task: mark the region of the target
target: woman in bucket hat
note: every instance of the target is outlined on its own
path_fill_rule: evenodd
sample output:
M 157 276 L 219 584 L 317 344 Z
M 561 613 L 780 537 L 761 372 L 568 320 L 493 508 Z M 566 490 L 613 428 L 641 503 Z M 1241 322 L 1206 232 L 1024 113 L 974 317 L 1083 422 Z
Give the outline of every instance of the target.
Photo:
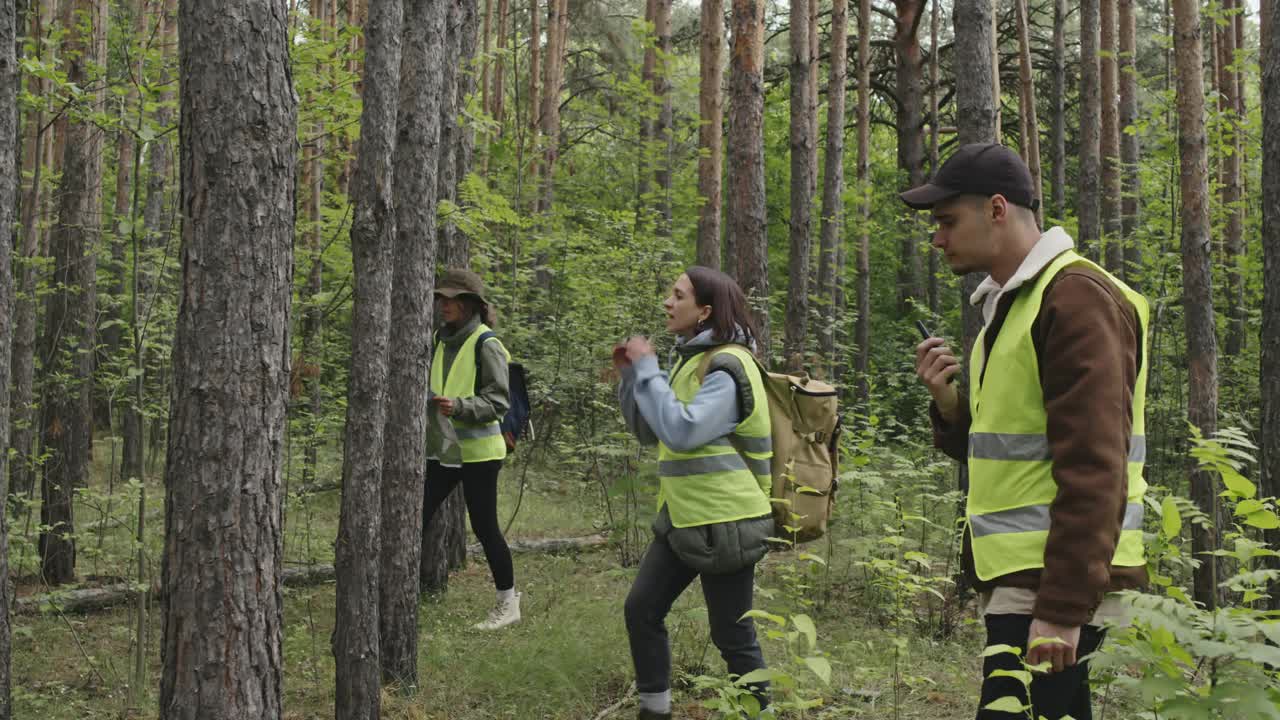
M 437 333 L 430 375 L 427 432 L 428 461 L 423 513 L 424 535 L 438 509 L 457 485 L 461 483 L 472 529 L 481 543 L 494 580 L 498 600 L 486 619 L 474 626 L 482 630 L 495 630 L 520 621 L 520 594 L 515 591 L 511 553 L 501 531 L 497 513 L 497 480 L 508 447 L 498 427 L 509 406 L 509 353 L 493 333 L 494 311 L 485 297 L 484 283 L 476 273 L 461 269 L 449 269 L 438 284 L 434 296 L 444 325 Z

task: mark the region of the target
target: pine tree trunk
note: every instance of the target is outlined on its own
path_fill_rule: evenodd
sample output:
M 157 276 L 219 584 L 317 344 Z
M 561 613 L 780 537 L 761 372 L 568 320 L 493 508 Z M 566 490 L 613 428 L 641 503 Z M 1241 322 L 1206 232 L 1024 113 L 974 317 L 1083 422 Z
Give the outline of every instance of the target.
M 1229 319 L 1223 350 L 1228 358 L 1239 354 L 1245 342 L 1244 282 L 1241 268 L 1244 252 L 1243 224 L 1244 216 L 1241 200 L 1241 148 L 1239 140 L 1239 99 L 1238 76 L 1234 66 L 1237 42 L 1233 17 L 1228 16 L 1226 24 L 1217 30 L 1218 54 L 1219 109 L 1223 118 L 1221 143 L 1227 151 L 1222 154 L 1219 163 L 1221 189 L 1220 196 L 1226 215 L 1223 243 L 1227 273 L 1226 304 Z M 1236 0 L 1223 0 L 1223 12 L 1231 12 L 1238 7 Z
M 940 132 L 939 121 L 940 103 L 938 95 L 940 87 L 940 51 L 939 42 L 940 4 L 939 0 L 933 0 L 930 4 L 930 122 L 929 175 L 935 174 L 939 166 L 939 150 Z M 939 254 L 930 241 L 926 250 L 928 258 L 927 275 L 928 307 L 931 315 L 937 316 L 941 309 L 941 293 L 939 283 Z
M 460 203 L 457 189 L 463 183 L 473 167 L 476 144 L 475 130 L 471 124 L 462 122 L 469 98 L 476 94 L 477 76 L 474 67 L 476 56 L 479 17 L 476 0 L 466 0 L 463 5 L 463 31 L 461 37 L 460 63 L 464 69 L 458 80 L 456 133 L 457 143 L 454 162 L 455 184 L 452 199 Z M 471 251 L 469 237 L 450 223 L 450 237 L 447 245 L 448 261 L 452 266 L 469 267 Z M 448 146 L 442 145 L 442 152 L 450 152 Z
M 530 51 L 529 74 L 529 89 L 527 100 L 529 107 L 529 121 L 531 157 L 531 165 L 534 170 L 529 174 L 536 179 L 537 175 L 537 156 L 540 104 L 539 80 L 541 71 L 540 64 L 541 33 L 540 26 L 540 11 L 539 0 L 530 0 L 530 26 L 529 45 Z
M 36 407 L 33 401 L 37 314 L 36 286 L 38 281 L 37 262 L 41 252 L 41 231 L 36 219 L 45 200 L 42 189 L 46 150 L 53 133 L 46 127 L 43 113 L 36 109 L 28 119 L 25 129 L 26 164 L 32 179 L 22 199 L 21 243 L 17 254 L 18 266 L 14 271 L 17 284 L 14 302 L 11 365 L 12 393 L 10 401 L 9 447 L 15 451 L 8 469 L 10 482 L 9 491 L 15 494 L 27 494 L 33 492 L 35 479 L 33 448 Z M 45 8 L 37 6 L 31 13 L 31 35 L 37 37 L 43 34 Z M 40 77 L 28 77 L 28 91 L 37 96 L 43 96 L 45 83 Z M 41 44 L 37 44 L 37 58 L 41 57 Z
M 1035 90 L 1032 73 L 1032 64 L 1027 0 L 1014 0 L 1016 7 L 1016 20 L 1019 45 L 1020 93 L 1020 116 L 1025 129 L 1023 136 L 1025 145 L 1024 158 L 1030 170 L 1034 185 L 1036 200 L 1043 197 L 1039 135 Z M 1043 203 L 1035 211 L 1038 226 L 1043 227 Z
M 1121 208 L 1125 263 L 1124 279 L 1132 288 L 1140 288 L 1143 262 L 1141 245 L 1135 236 L 1140 223 L 1140 183 L 1139 174 L 1140 146 L 1138 133 L 1125 130 L 1138 122 L 1138 87 L 1136 61 L 1136 12 L 1133 0 L 1118 0 L 1119 32 L 1119 87 L 1120 95 L 1119 106 L 1121 134 L 1121 152 L 1123 192 Z
M 1181 209 L 1181 243 L 1184 284 L 1183 311 L 1186 325 L 1188 381 L 1188 421 L 1207 436 L 1216 430 L 1218 372 L 1211 276 L 1211 256 L 1204 98 L 1202 73 L 1203 57 L 1199 9 L 1196 0 L 1173 0 L 1179 130 Z M 1217 564 L 1205 555 L 1219 548 L 1218 529 L 1197 523 L 1192 530 L 1194 556 L 1205 559 L 1194 572 L 1194 599 L 1210 609 L 1217 607 Z M 1203 512 L 1216 523 L 1219 513 L 1214 477 L 1210 472 L 1197 470 L 1193 460 L 1190 474 L 1192 499 Z
M 497 58 L 493 70 L 493 89 L 492 114 L 496 127 L 495 131 L 498 137 L 504 133 L 505 117 L 506 55 L 508 43 L 509 0 L 498 0 Z
M 459 97 L 461 75 L 467 71 L 466 65 L 462 58 L 467 10 L 466 6 L 472 4 L 476 0 L 446 0 L 447 10 L 443 57 L 447 60 L 438 68 L 442 75 L 442 84 L 440 95 L 439 145 L 440 149 L 437 171 L 436 200 L 452 203 L 456 200 L 459 177 L 456 164 L 457 158 L 456 149 L 459 137 L 459 119 L 461 108 Z M 437 233 L 437 254 L 444 267 L 453 267 L 450 250 L 455 234 L 455 224 L 443 217 L 438 220 Z
M 862 223 L 855 262 L 856 266 L 855 297 L 857 313 L 853 340 L 856 353 L 854 387 L 857 406 L 863 411 L 869 410 L 869 379 L 871 303 L 870 246 L 871 189 L 869 185 L 870 98 L 870 68 L 871 0 L 860 0 L 858 22 L 858 127 L 856 179 L 860 196 L 859 209 Z
M 39 541 L 43 577 L 50 585 L 74 581 L 76 561 L 73 512 L 74 489 L 88 484 L 92 435 L 92 371 L 95 340 L 96 252 L 100 228 L 103 131 L 87 119 L 66 122 L 62 180 L 59 192 L 57 223 L 50 234 L 54 292 L 48 295 L 45 317 L 43 374 L 47 379 L 41 419 L 42 444 L 48 456 L 43 466 L 41 518 L 42 530 Z M 67 30 L 65 49 L 67 81 L 83 87 L 90 85 L 94 64 L 102 62 L 99 36 L 106 32 L 94 0 L 66 0 L 61 7 L 62 24 Z M 87 100 L 97 99 L 97 92 L 88 94 Z
M 1000 64 L 1000 37 L 999 33 L 1000 5 L 1001 0 L 991 0 L 990 15 L 991 34 L 990 59 L 992 76 L 992 95 L 995 114 L 995 142 L 1003 142 L 1002 122 L 1003 118 L 1002 91 L 1002 82 Z
M 728 255 L 729 261 L 736 263 L 736 279 L 748 297 L 760 333 L 759 354 L 766 367 L 771 365 L 768 301 L 769 297 L 765 194 L 763 113 L 764 107 L 763 77 L 764 3 L 760 0 L 733 0 L 731 52 L 728 170 L 728 236 L 733 239 L 733 252 Z
M 302 378 L 307 388 L 310 402 L 304 418 L 304 458 L 302 480 L 304 486 L 314 483 L 320 440 L 318 436 L 319 417 L 323 407 L 321 377 L 320 340 L 322 313 L 320 294 L 322 290 L 323 268 L 322 250 L 323 242 L 321 237 L 326 145 L 324 121 L 320 119 L 312 129 L 315 139 L 306 151 L 302 171 L 302 180 L 309 227 L 306 233 L 309 265 L 308 281 L 300 293 L 303 309 L 300 367 L 292 369 L 296 376 Z M 328 31 L 335 19 L 326 13 L 325 2 L 317 3 L 315 20 L 321 42 L 328 42 L 330 38 Z M 328 70 L 323 56 L 317 59 L 315 71 L 319 77 L 324 77 Z
M 724 48 L 723 0 L 703 0 L 701 7 L 701 22 L 699 106 L 700 111 L 698 177 L 698 190 L 702 203 L 699 211 L 696 260 L 697 264 L 716 269 L 721 268 L 721 213 L 722 199 L 721 176 L 723 164 L 722 138 L 723 126 L 722 88 L 724 71 L 722 56 Z
M 1276 20 L 1277 0 L 1262 0 L 1260 22 L 1268 31 L 1262 34 L 1260 61 L 1262 76 L 1262 186 L 1261 190 L 1263 278 L 1280 278 L 1280 47 L 1269 31 Z M 1280 497 L 1280 283 L 1264 281 L 1260 336 L 1261 340 L 1259 390 L 1261 403 L 1260 454 L 1261 496 Z M 1280 609 L 1280 582 L 1271 582 L 1269 605 L 1272 610 Z M 1266 530 L 1266 541 L 1272 549 L 1280 547 L 1280 529 Z M 1271 568 L 1280 567 L 1280 559 L 1270 558 Z
M 640 120 L 638 124 L 636 201 L 636 234 L 640 234 L 648 220 L 650 184 L 653 169 L 652 144 L 655 128 L 655 120 L 649 98 L 644 98 L 640 104 Z M 640 79 L 643 87 L 647 90 L 651 90 L 655 84 L 654 80 L 656 72 L 656 20 L 657 6 L 660 0 L 646 0 L 644 21 L 645 35 Z
M 915 187 L 925 183 L 923 120 L 922 110 L 924 105 L 922 56 L 918 39 L 918 28 L 923 15 L 924 0 L 895 0 L 896 11 L 894 42 L 896 54 L 896 89 L 898 98 L 896 121 L 898 142 L 897 147 L 898 167 L 906 172 L 909 187 Z M 908 210 L 907 230 L 900 233 L 898 288 L 899 311 L 905 313 L 910 309 L 910 301 L 923 298 L 922 274 L 916 211 Z
M 1053 56 L 1051 111 L 1051 161 L 1053 165 L 1051 186 L 1053 215 L 1060 222 L 1066 215 L 1066 165 L 1065 126 L 1066 64 L 1065 39 L 1066 0 L 1053 0 L 1054 13 L 1053 24 Z
M 1120 131 L 1118 110 L 1117 23 L 1116 0 L 1099 0 L 1100 48 L 1099 58 L 1100 76 L 1100 138 L 1101 172 L 1100 204 L 1102 218 L 1105 267 L 1118 276 L 1123 276 L 1124 257 L 1121 233 Z
M 997 109 L 995 105 L 994 79 L 990 58 L 995 41 L 992 31 L 990 0 L 956 0 L 954 7 L 955 42 L 953 59 L 954 67 L 966 69 L 956 75 L 956 92 L 957 139 L 962 144 L 997 141 L 998 135 Z M 970 273 L 961 280 L 961 308 L 964 348 L 967 353 L 980 329 L 982 320 L 980 312 L 968 303 L 968 298 L 982 280 L 982 274 Z
M 1099 187 L 1101 140 L 1100 68 L 1098 58 L 1099 28 L 1099 0 L 1080 0 L 1080 99 L 1078 191 L 1077 200 L 1079 226 L 1077 244 L 1088 257 L 1099 260 L 1101 227 Z
M 386 554 L 381 532 L 383 504 L 421 505 L 383 488 L 393 251 L 395 236 L 393 159 L 395 155 L 403 9 L 401 0 L 371 0 L 365 32 L 366 47 L 362 85 L 362 109 L 357 168 L 352 189 L 353 217 L 351 236 L 354 281 L 350 372 L 342 477 L 341 513 L 335 552 L 336 599 L 335 626 L 332 638 L 336 675 L 335 714 L 342 718 L 379 718 L 381 679 L 413 687 L 417 679 L 417 582 L 416 541 Z
M 181 302 L 176 323 L 166 479 L 163 585 L 165 592 L 159 717 L 163 720 L 246 717 L 281 718 L 283 681 L 282 514 L 281 484 L 287 420 L 297 144 L 297 103 L 290 83 L 288 22 L 278 3 L 262 0 L 225 0 L 216 4 L 184 0 L 180 5 L 181 159 L 183 233 Z
M 18 197 L 20 164 L 17 157 L 19 134 L 17 103 L 19 76 L 15 48 L 22 16 L 13 3 L 5 3 L 0 9 L 0 199 L 0 228 L 13 228 L 15 219 L 12 199 Z M 10 353 L 13 331 L 14 291 L 10 252 L 0 252 L 0 439 L 7 441 L 9 434 L 10 407 L 9 403 Z M 8 720 L 12 717 L 11 698 L 11 643 L 8 544 L 8 513 L 0 510 L 0 577 L 5 583 L 0 599 L 0 720 Z M 8 452 L 0 452 L 0 498 L 8 498 Z
M 547 214 L 553 206 L 555 185 L 554 180 L 555 168 L 559 154 L 560 128 L 560 114 L 559 109 L 563 80 L 564 55 L 567 36 L 567 0 L 550 0 L 548 7 L 548 18 L 547 31 L 548 41 L 544 63 L 544 83 L 542 100 L 541 127 L 543 138 L 543 185 L 538 207 L 540 213 Z M 549 287 L 549 280 L 543 284 Z
M 836 360 L 836 328 L 838 324 L 836 298 L 838 252 L 844 238 L 844 209 L 843 204 L 844 182 L 844 140 L 846 85 L 848 57 L 847 0 L 832 0 L 829 50 L 827 128 L 820 233 L 819 275 L 817 293 L 822 320 L 819 338 L 822 361 L 828 372 L 833 373 Z
M 812 126 L 809 116 L 809 75 L 811 71 L 808 24 L 810 0 L 791 0 L 790 7 L 790 206 L 789 233 L 790 237 L 789 278 L 785 318 L 784 362 L 789 369 L 798 370 L 803 368 L 803 353 L 808 321 L 809 270 L 812 240 L 811 215 L 812 196 L 810 186 L 810 161 L 815 139 L 810 133 Z
M 653 90 L 659 102 L 659 111 L 655 128 L 656 151 L 659 156 L 654 172 L 657 191 L 654 206 L 657 224 L 656 233 L 658 237 L 670 239 L 672 231 L 672 166 L 674 159 L 674 139 L 673 132 L 674 112 L 671 77 L 673 70 L 669 62 L 672 51 L 672 0 L 655 0 L 655 39 L 661 58 L 656 67 Z

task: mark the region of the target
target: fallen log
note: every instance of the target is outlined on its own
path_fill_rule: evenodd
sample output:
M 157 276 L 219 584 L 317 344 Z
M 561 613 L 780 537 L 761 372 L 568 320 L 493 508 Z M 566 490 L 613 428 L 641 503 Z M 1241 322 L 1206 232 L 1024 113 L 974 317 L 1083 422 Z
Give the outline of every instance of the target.
M 136 583 L 113 583 L 96 587 L 57 590 L 17 598 L 12 607 L 15 614 L 31 614 L 55 610 L 68 613 L 85 613 L 123 605 L 136 599 L 139 589 Z M 602 533 L 580 537 L 566 538 L 544 538 L 512 541 L 508 544 L 513 552 L 537 552 L 550 553 L 597 548 L 607 543 L 607 536 Z M 283 573 L 284 587 L 307 587 L 334 581 L 335 571 L 332 565 L 316 565 L 286 568 Z M 152 600 L 162 598 L 160 585 L 152 584 L 149 594 Z M 467 550 L 472 553 L 481 553 L 480 544 L 470 544 Z

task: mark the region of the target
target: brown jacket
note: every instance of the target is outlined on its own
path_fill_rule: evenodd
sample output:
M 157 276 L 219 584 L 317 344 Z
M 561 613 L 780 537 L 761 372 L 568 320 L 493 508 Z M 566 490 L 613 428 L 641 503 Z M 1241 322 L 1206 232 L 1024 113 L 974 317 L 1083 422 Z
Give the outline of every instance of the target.
M 1117 567 L 1109 565 L 1118 541 L 1127 498 L 1127 460 L 1132 426 L 1130 409 L 1139 365 L 1139 321 L 1134 308 L 1112 282 L 1093 269 L 1075 266 L 1061 271 L 1046 288 L 1041 310 L 1032 328 L 1048 418 L 1047 433 L 1058 491 L 1050 507 L 1050 526 L 1043 569 L 1019 571 L 984 582 L 976 579 L 969 533 L 964 534 L 963 567 L 979 591 L 1002 585 L 1037 590 L 1034 617 L 1069 626 L 1086 624 L 1106 592 L 1143 587 L 1147 580 L 1146 567 Z M 960 462 L 966 459 L 971 415 L 963 391 L 955 422 L 948 424 L 931 403 L 935 446 Z M 1030 291 L 1032 281 L 1001 298 L 984 338 L 989 352 L 1018 292 Z

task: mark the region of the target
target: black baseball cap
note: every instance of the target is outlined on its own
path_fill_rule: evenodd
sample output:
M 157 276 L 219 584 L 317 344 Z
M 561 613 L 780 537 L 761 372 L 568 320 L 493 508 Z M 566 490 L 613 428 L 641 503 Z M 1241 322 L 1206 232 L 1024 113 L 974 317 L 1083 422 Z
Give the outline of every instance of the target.
M 930 209 L 939 203 L 962 194 L 990 196 L 1000 194 L 1012 203 L 1035 210 L 1039 205 L 1038 193 L 1027 165 L 1015 151 L 997 143 L 974 143 L 961 146 L 944 162 L 930 182 L 899 194 L 900 198 L 910 207 L 920 210 Z

